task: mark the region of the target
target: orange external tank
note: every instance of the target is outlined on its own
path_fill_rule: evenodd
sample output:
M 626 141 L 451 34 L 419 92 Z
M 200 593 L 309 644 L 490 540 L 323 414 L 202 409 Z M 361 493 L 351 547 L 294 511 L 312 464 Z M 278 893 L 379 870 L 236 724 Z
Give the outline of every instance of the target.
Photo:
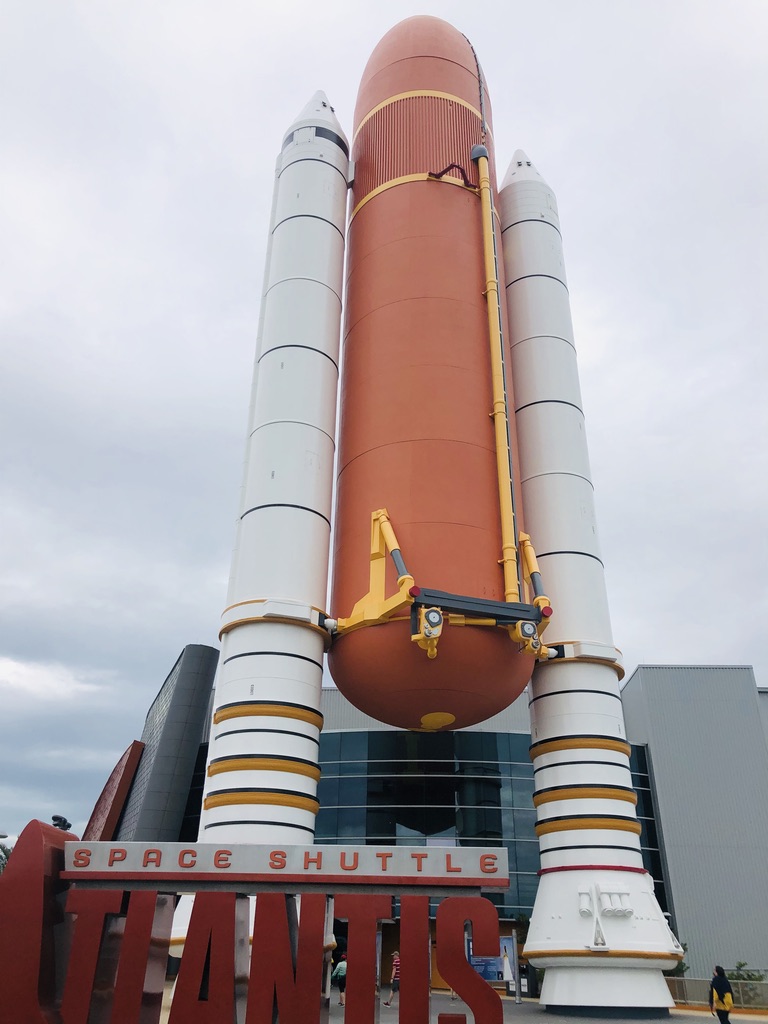
M 403 559 L 416 585 L 488 601 L 505 602 L 498 472 L 494 433 L 492 379 L 481 206 L 473 147 L 484 143 L 493 161 L 489 109 L 482 76 L 471 43 L 451 26 L 433 17 L 413 17 L 394 27 L 377 46 L 364 72 L 356 106 L 353 149 L 354 177 L 348 241 L 345 328 L 331 610 L 341 623 L 371 587 L 371 516 L 386 508 Z M 459 728 L 479 723 L 508 706 L 526 686 L 534 664 L 504 628 L 463 624 L 460 616 L 447 617 L 435 658 L 413 642 L 409 607 L 384 620 L 337 633 L 328 658 L 335 683 L 352 703 L 378 720 L 407 729 Z M 398 594 L 398 571 L 387 556 L 386 594 Z M 517 476 L 515 438 L 511 436 L 513 476 Z

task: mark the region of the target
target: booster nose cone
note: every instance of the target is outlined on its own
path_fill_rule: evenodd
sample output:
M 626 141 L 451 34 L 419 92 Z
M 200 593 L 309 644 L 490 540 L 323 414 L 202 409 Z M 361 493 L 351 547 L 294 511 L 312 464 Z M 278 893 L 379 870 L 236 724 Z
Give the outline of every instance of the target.
M 510 185 L 516 184 L 523 181 L 535 181 L 545 185 L 547 184 L 533 163 L 522 149 L 515 150 L 515 152 L 508 168 L 501 187 L 503 189 Z
M 341 138 L 348 150 L 348 141 L 329 101 L 326 95 L 322 90 L 318 90 L 299 113 L 288 129 L 285 141 L 289 141 L 292 134 L 304 127 L 314 127 L 326 130 Z
M 505 176 L 499 192 L 499 209 L 503 231 L 522 220 L 540 221 L 550 223 L 559 233 L 560 227 L 558 208 L 556 198 L 552 189 L 523 150 L 518 148 L 514 154 Z M 505 244 L 505 260 L 513 260 L 516 264 L 517 258 L 511 255 L 513 248 Z M 565 284 L 565 272 L 562 266 L 558 269 L 558 276 Z

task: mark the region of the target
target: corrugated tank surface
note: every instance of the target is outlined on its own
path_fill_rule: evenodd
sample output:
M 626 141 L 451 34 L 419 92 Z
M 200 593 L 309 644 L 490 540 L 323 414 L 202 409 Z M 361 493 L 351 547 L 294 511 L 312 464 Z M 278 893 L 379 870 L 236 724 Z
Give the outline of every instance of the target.
M 451 164 L 467 165 L 471 149 L 478 139 L 478 117 L 474 109 L 444 97 L 428 96 L 415 96 L 398 100 L 372 113 L 359 130 L 354 151 L 356 174 L 353 187 L 354 207 L 383 184 L 399 177 L 425 171 L 439 173 Z M 429 134 L 417 130 L 418 123 L 429 123 L 433 130 Z M 394 146 L 392 139 L 400 140 L 401 146 Z M 471 164 L 468 169 L 476 177 Z

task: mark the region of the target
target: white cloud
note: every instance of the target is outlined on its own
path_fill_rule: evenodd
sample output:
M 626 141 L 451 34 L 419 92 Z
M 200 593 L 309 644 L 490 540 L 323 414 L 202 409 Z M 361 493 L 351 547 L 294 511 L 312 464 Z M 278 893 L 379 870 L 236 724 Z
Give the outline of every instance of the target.
M 73 747 L 53 747 L 47 746 L 31 746 L 25 753 L 24 761 L 38 765 L 48 763 L 56 766 L 56 770 L 60 772 L 99 771 L 103 773 L 106 780 L 117 762 L 120 753 L 112 749 Z
M 50 665 L 16 661 L 6 657 L 0 657 L 0 698 L 5 705 L 18 703 L 35 702 L 41 698 L 56 703 L 69 701 L 92 696 L 104 691 L 104 685 L 92 682 L 79 676 L 73 671 L 62 665 Z

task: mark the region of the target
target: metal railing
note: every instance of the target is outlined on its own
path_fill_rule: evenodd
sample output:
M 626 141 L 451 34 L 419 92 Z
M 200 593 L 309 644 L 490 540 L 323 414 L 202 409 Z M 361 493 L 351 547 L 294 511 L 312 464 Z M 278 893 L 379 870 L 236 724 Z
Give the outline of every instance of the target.
M 680 978 L 667 977 L 666 980 L 673 998 L 678 1003 L 708 1006 L 710 979 Z M 733 990 L 734 1008 L 768 1008 L 768 981 L 741 981 L 729 979 Z

